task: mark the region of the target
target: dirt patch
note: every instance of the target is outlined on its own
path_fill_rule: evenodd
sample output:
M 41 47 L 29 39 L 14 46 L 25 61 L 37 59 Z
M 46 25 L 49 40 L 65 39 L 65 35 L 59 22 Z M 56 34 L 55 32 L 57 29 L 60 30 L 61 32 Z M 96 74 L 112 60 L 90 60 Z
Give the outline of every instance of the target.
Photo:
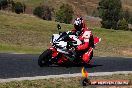
M 132 56 L 132 49 L 126 49 L 128 50 L 123 50 L 122 53 L 124 55 Z

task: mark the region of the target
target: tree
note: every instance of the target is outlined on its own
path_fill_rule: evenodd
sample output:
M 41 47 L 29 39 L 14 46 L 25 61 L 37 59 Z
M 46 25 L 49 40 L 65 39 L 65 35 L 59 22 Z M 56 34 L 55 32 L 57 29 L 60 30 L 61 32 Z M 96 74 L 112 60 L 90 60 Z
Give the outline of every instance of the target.
M 33 14 L 45 20 L 52 20 L 52 14 L 53 8 L 48 7 L 50 6 L 43 5 L 41 6 L 36 7 L 33 11 Z
M 70 24 L 73 18 L 73 14 L 74 14 L 73 10 L 71 6 L 67 4 L 63 4 L 63 5 L 59 7 L 61 8 L 57 11 L 56 16 L 56 21 L 63 23 L 67 23 L 68 24 L 69 22 Z
M 99 14 L 100 18 L 102 18 L 101 25 L 102 23 L 102 27 L 109 29 L 112 29 L 110 28 L 115 29 L 117 28 L 117 23 L 121 17 L 121 15 L 120 14 L 122 9 L 121 0 L 101 0 L 99 3 L 99 8 L 98 6 Z

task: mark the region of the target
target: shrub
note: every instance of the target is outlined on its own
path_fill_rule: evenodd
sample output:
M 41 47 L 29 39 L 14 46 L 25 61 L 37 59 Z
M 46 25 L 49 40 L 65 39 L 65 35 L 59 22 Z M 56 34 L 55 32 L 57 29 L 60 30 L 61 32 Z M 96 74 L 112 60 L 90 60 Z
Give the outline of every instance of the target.
M 12 2 L 12 11 L 13 11 L 18 14 L 25 12 L 26 6 L 27 5 L 20 3 L 22 2 L 15 2 L 17 3 Z
M 131 25 L 132 23 L 132 17 L 130 17 L 129 20 L 128 20 Z
M 74 14 L 73 10 L 71 6 L 67 4 L 63 4 L 64 5 L 60 6 L 60 8 L 57 12 L 56 15 L 56 21 L 63 23 L 71 23 L 71 22 L 73 18 L 73 14 Z
M 123 18 L 123 19 L 118 21 L 117 25 L 117 29 L 120 30 L 125 30 L 125 31 L 129 30 L 128 26 L 128 22 Z
M 3 9 L 5 9 L 8 5 L 8 0 L 0 0 L 0 10 Z
M 33 14 L 41 18 L 42 18 L 43 12 L 43 7 L 39 6 L 37 7 L 33 10 Z
M 130 14 L 128 10 L 127 10 L 123 12 L 123 19 L 124 17 L 126 21 L 128 21 L 130 17 Z
M 33 10 L 33 14 L 45 20 L 52 20 L 52 11 L 53 9 L 48 6 L 44 5 L 43 6 L 39 6 L 37 7 Z

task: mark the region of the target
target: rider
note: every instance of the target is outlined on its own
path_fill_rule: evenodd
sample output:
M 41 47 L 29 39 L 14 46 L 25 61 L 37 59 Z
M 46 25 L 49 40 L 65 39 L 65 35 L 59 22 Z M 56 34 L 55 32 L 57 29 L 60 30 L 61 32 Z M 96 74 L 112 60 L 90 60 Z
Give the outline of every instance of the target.
M 91 47 L 94 47 L 94 42 L 92 33 L 89 29 L 89 28 L 86 27 L 84 23 L 84 20 L 80 17 L 79 17 L 75 19 L 74 24 L 74 28 L 76 28 L 71 31 L 71 32 L 76 34 L 78 37 L 80 41 L 81 39 L 82 43 L 82 44 L 78 46 L 77 46 L 75 50 L 77 51 L 75 52 L 79 52 L 79 55 L 81 52 L 81 56 L 84 63 L 88 63 L 90 60 L 90 55 L 93 54 L 93 50 L 92 52 L 93 48 Z

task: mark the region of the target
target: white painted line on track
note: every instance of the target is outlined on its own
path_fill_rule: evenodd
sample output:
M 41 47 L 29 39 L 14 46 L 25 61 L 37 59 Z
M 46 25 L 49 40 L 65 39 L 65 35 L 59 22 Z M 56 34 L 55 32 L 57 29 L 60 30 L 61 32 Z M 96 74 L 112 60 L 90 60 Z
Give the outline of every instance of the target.
M 0 83 L 5 82 L 17 81 L 30 80 L 35 80 L 44 79 L 57 78 L 64 78 L 77 77 L 81 77 L 82 76 L 81 73 L 75 73 L 73 74 L 68 74 L 54 75 L 41 76 L 29 77 L 25 77 L 15 78 L 1 79 L 0 78 Z M 118 71 L 114 72 L 101 72 L 89 73 L 89 76 L 108 76 L 116 74 L 132 74 L 132 71 Z

